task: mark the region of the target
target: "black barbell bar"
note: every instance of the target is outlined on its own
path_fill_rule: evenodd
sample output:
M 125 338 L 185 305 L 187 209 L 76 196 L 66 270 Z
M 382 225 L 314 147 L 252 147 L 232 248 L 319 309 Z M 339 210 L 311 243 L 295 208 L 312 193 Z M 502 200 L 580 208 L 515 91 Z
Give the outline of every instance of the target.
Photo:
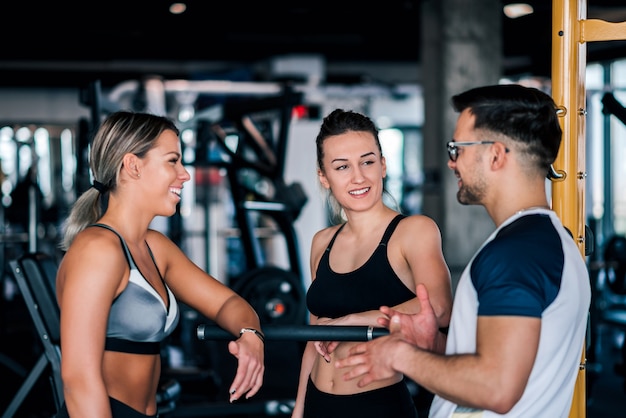
M 314 325 L 267 325 L 263 326 L 262 331 L 266 340 L 279 341 L 368 341 L 389 334 L 387 328 L 367 326 Z M 222 328 L 216 325 L 199 324 L 197 328 L 197 338 L 200 340 L 224 340 L 235 339 L 236 337 Z

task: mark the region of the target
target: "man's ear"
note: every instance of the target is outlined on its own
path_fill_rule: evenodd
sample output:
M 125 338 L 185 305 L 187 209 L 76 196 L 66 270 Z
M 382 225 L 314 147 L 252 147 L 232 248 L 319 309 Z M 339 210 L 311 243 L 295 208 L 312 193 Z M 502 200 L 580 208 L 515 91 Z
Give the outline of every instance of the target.
M 141 159 L 136 155 L 132 153 L 126 153 L 123 158 L 122 170 L 127 173 L 130 178 L 137 178 L 141 177 Z
M 496 142 L 492 145 L 491 156 L 490 154 L 492 168 L 497 169 L 501 169 L 505 162 L 508 157 L 508 150 L 505 144 L 500 142 Z

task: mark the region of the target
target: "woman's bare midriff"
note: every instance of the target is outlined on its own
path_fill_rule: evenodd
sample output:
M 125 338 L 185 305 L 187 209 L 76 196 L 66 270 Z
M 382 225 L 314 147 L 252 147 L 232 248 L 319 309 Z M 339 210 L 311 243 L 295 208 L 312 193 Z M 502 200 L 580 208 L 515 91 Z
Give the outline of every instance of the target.
M 338 395 L 343 395 L 359 393 L 369 391 L 394 384 L 402 380 L 402 374 L 399 373 L 388 379 L 374 382 L 364 387 L 358 387 L 357 382 L 361 379 L 344 380 L 343 375 L 348 372 L 351 368 L 345 368 L 339 369 L 335 367 L 334 363 L 336 359 L 347 357 L 348 350 L 359 342 L 341 342 L 331 355 L 331 362 L 327 363 L 320 355 L 317 356 L 312 368 L 311 374 L 311 378 L 317 389 L 323 392 Z
M 156 415 L 156 401 L 155 397 L 160 377 L 160 355 L 134 354 L 110 351 L 105 351 L 103 361 L 103 375 L 109 396 L 146 415 Z

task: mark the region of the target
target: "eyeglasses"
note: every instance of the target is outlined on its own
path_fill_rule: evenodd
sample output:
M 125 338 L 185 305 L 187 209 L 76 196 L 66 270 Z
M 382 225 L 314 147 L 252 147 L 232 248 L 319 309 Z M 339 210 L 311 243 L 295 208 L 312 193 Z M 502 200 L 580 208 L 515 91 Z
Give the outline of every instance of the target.
M 447 150 L 449 157 L 452 162 L 456 162 L 458 155 L 459 155 L 458 150 L 459 147 L 475 145 L 492 144 L 497 143 L 494 141 L 473 141 L 465 142 L 449 141 L 447 144 Z M 504 151 L 509 152 L 508 147 Z

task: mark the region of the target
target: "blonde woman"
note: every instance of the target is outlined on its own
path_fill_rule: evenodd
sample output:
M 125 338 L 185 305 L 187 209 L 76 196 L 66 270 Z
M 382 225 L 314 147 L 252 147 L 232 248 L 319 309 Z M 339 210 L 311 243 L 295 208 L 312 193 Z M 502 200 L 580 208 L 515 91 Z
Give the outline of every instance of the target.
M 238 368 L 230 387 L 231 401 L 255 395 L 263 384 L 264 368 L 264 344 L 258 316 L 249 304 L 229 288 L 199 268 L 165 235 L 148 227 L 155 216 L 173 216 L 180 201 L 183 185 L 191 178 L 182 163 L 178 128 L 169 119 L 149 114 L 120 111 L 109 116 L 102 124 L 90 147 L 90 163 L 94 186 L 81 195 L 74 205 L 67 221 L 63 247 L 67 251 L 61 262 L 57 278 L 57 294 L 61 315 L 62 374 L 65 403 L 58 417 L 155 417 L 157 413 L 156 394 L 161 370 L 159 345 L 175 328 L 179 319 L 178 300 L 190 306 L 240 338 L 229 343 L 229 352 L 238 359 Z

